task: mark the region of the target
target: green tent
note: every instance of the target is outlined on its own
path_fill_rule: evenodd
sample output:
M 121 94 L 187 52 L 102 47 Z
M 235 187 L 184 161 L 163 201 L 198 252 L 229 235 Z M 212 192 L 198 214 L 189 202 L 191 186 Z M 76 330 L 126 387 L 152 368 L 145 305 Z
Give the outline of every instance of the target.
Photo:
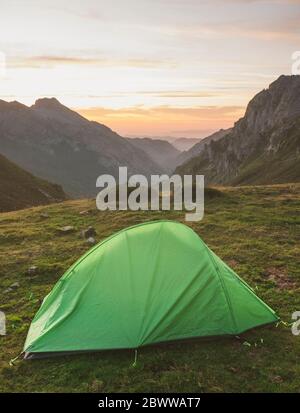
M 65 273 L 45 299 L 33 320 L 24 347 L 25 357 L 35 357 L 48 355 L 54 352 L 72 352 L 111 349 L 134 348 L 154 343 L 205 336 L 236 335 L 254 327 L 275 322 L 279 319 L 272 309 L 256 296 L 251 288 L 242 280 L 219 258 L 212 252 L 192 229 L 180 223 L 169 221 L 155 221 L 138 225 L 122 230 L 101 242 L 86 253 Z

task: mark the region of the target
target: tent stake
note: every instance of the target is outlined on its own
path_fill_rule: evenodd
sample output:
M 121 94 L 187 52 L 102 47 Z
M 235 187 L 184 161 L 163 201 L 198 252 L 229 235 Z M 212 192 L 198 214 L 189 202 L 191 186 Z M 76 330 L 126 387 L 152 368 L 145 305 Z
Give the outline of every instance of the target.
M 14 358 L 10 360 L 9 365 L 11 366 L 15 366 L 15 364 L 14 364 L 17 359 L 23 354 L 24 354 L 24 351 L 23 351 Z
M 136 367 L 137 363 L 137 359 L 138 353 L 137 349 L 135 349 L 135 356 L 134 361 L 132 365 L 132 367 Z

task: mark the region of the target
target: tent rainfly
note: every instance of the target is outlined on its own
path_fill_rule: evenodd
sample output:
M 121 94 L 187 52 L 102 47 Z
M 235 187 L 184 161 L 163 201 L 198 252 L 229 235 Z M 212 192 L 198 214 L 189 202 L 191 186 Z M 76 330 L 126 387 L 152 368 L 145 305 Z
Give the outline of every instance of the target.
M 113 235 L 96 245 L 71 266 L 45 298 L 30 327 L 24 348 L 25 358 L 42 357 L 62 353 L 132 348 L 161 342 L 208 336 L 237 335 L 254 327 L 265 325 L 279 320 L 274 311 L 263 302 L 243 280 L 218 257 L 214 254 L 192 229 L 180 223 L 171 221 L 153 221 L 127 228 Z

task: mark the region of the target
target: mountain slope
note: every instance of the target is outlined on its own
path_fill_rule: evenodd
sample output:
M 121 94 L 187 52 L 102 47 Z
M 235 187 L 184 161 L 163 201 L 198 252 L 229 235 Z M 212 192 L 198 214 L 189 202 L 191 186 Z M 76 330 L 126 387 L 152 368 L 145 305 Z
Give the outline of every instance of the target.
M 300 75 L 295 76 L 281 76 L 266 89 L 256 95 L 249 103 L 244 117 L 236 122 L 231 132 L 221 139 L 206 146 L 200 155 L 190 160 L 176 169 L 178 173 L 204 174 L 207 183 L 228 184 L 234 185 L 294 182 L 300 182 Z
M 119 166 L 127 166 L 129 174 L 138 173 L 146 175 L 160 172 L 160 167 L 151 160 L 147 154 L 105 126 L 98 123 L 89 121 L 83 117 L 59 103 L 55 98 L 50 99 L 40 99 L 30 108 L 17 102 L 8 103 L 0 100 L 0 128 L 1 150 L 3 154 L 22 167 L 34 174 L 51 181 L 61 184 L 66 191 L 75 196 L 94 196 L 96 192 L 95 184 L 98 176 L 105 173 L 117 176 Z
M 182 137 L 180 138 L 166 138 L 173 146 L 181 152 L 183 151 L 187 151 L 192 147 L 197 144 L 200 140 L 199 138 L 188 138 Z
M 162 172 L 169 173 L 173 171 L 178 164 L 177 159 L 180 153 L 180 151 L 167 141 L 158 139 L 144 138 L 132 138 L 128 141 L 136 147 L 146 152 L 147 155 L 156 163 L 161 167 Z
M 59 185 L 53 184 L 34 176 L 13 163 L 0 154 L 0 212 L 15 210 L 40 205 L 61 201 L 67 199 L 62 189 Z
M 216 141 L 222 138 L 226 135 L 230 133 L 232 131 L 232 127 L 228 129 L 221 129 L 206 137 L 199 141 L 188 150 L 184 151 L 178 156 L 177 163 L 178 165 L 183 163 L 192 158 L 198 155 L 202 152 L 206 145 L 212 141 Z

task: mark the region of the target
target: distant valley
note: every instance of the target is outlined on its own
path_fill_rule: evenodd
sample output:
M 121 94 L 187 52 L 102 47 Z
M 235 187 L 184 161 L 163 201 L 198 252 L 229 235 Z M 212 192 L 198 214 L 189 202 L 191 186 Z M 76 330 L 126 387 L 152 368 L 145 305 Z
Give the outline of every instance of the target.
M 180 162 L 180 156 L 181 152 L 172 145 L 172 144 L 165 140 L 160 139 L 142 138 L 133 138 L 129 139 L 130 143 L 139 149 L 143 150 L 154 162 L 160 166 L 162 173 L 167 173 L 171 174 Z

